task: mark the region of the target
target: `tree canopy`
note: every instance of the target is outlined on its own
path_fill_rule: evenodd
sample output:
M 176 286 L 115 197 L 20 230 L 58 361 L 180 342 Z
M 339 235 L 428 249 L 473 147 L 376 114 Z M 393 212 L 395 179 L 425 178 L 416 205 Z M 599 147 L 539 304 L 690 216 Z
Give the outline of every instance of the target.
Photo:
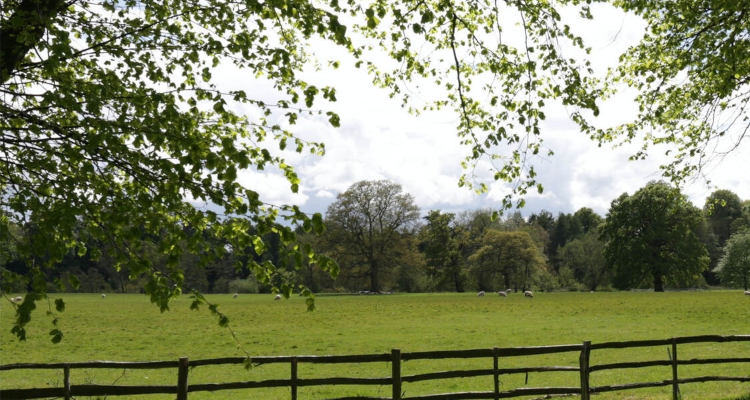
M 664 182 L 652 182 L 630 196 L 626 193 L 614 200 L 601 228 L 601 232 L 606 241 L 604 253 L 608 266 L 615 271 L 614 285 L 619 289 L 626 289 L 642 285 L 647 279 L 651 280 L 655 291 L 664 291 L 665 285 L 670 284 L 678 287 L 684 284 L 692 284 L 708 266 L 708 253 L 696 233 L 702 221 L 702 214 L 679 190 Z
M 343 269 L 356 269 L 358 274 L 369 279 L 369 291 L 377 293 L 383 291 L 382 276 L 399 263 L 399 259 L 410 252 L 407 247 L 411 245 L 408 236 L 416 233 L 420 216 L 419 210 L 410 194 L 403 193 L 400 185 L 384 180 L 377 181 L 361 181 L 354 184 L 346 191 L 338 195 L 336 201 L 329 206 L 326 216 L 327 229 L 326 236 L 331 244 L 331 252 L 340 257 Z
M 594 291 L 610 283 L 612 278 L 612 271 L 608 266 L 604 256 L 604 242 L 599 238 L 599 234 L 597 230 L 591 230 L 580 237 L 570 241 L 564 246 L 559 249 L 558 254 L 561 266 L 559 274 L 564 276 L 563 269 L 567 268 L 574 277 L 576 281 L 582 283 L 589 290 Z
M 678 182 L 692 176 L 705 176 L 706 166 L 719 161 L 728 153 L 740 146 L 750 126 L 750 116 L 748 112 L 750 67 L 750 3 L 719 0 L 680 0 L 663 2 L 643 0 L 614 0 L 615 6 L 640 17 L 646 22 L 645 34 L 637 45 L 630 48 L 621 56 L 619 65 L 610 75 L 610 84 L 622 83 L 636 90 L 639 113 L 634 119 L 611 129 L 599 129 L 598 138 L 603 141 L 628 142 L 640 139 L 643 149 L 633 156 L 634 160 L 645 157 L 654 145 L 673 144 L 664 150 L 670 161 L 662 167 L 665 174 Z
M 455 214 L 449 213 L 442 213 L 438 210 L 431 210 L 425 218 L 426 222 L 420 232 L 421 241 L 420 247 L 425 255 L 425 259 L 428 275 L 435 280 L 437 290 L 450 289 L 463 293 L 465 284 L 465 277 L 462 273 L 461 244 L 460 237 L 464 231 L 454 223 Z
M 735 221 L 743 217 L 742 202 L 737 194 L 729 190 L 716 190 L 707 198 L 704 206 L 704 210 L 707 214 L 707 219 L 711 230 L 717 238 L 719 247 L 723 247 L 736 228 Z
M 524 291 L 530 288 L 532 275 L 538 271 L 545 268 L 543 257 L 540 250 L 527 232 L 519 231 L 506 232 L 488 229 L 481 238 L 480 248 L 469 257 L 469 261 L 474 265 L 474 271 L 481 290 L 505 290 L 510 287 Z
M 716 269 L 723 283 L 729 286 L 742 287 L 747 291 L 750 283 L 750 233 L 744 232 L 733 235 L 728 241 L 724 249 L 724 253 Z

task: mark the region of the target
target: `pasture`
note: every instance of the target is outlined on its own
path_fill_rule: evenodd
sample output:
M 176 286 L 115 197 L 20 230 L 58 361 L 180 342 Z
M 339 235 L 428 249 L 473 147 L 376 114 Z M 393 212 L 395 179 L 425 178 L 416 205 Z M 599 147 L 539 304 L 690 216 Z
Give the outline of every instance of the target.
M 737 291 L 690 292 L 538 293 L 531 300 L 516 292 L 503 299 L 492 292 L 479 299 L 475 293 L 454 294 L 403 294 L 368 296 L 319 296 L 316 300 L 318 311 L 307 313 L 301 296 L 275 302 L 272 295 L 207 295 L 208 300 L 220 303 L 220 310 L 230 317 L 230 325 L 244 351 L 257 356 L 288 355 L 364 354 L 387 353 L 395 347 L 404 352 L 566 344 L 669 338 L 678 336 L 750 334 L 750 298 Z M 47 333 L 52 327 L 41 303 L 28 330 L 28 341 L 20 342 L 9 332 L 13 317 L 12 305 L 4 300 L 0 304 L 0 364 L 69 362 L 100 360 L 123 361 L 177 360 L 181 355 L 192 360 L 244 355 L 228 330 L 219 326 L 207 310 L 191 311 L 187 294 L 171 304 L 171 311 L 162 314 L 142 295 L 62 294 L 68 307 L 60 316 L 60 326 L 65 335 L 61 344 L 51 344 Z M 175 384 L 176 370 L 92 370 L 76 372 L 72 382 L 106 384 Z M 190 372 L 190 383 L 201 383 L 288 378 L 288 368 L 270 364 L 245 370 L 238 366 L 200 367 Z M 299 370 L 300 377 L 358 376 L 363 377 L 382 377 L 390 374 L 390 365 L 381 364 L 306 365 Z M 492 390 L 492 377 L 482 377 L 404 384 L 406 395 L 463 391 Z M 744 399 L 750 392 L 750 383 L 698 383 L 680 386 L 684 399 Z M 0 371 L 0 388 L 53 387 L 62 382 L 61 371 L 48 370 Z M 670 379 L 670 368 L 656 367 L 634 370 L 604 371 L 592 376 L 592 385 Z M 681 351 L 679 358 L 750 357 L 750 343 L 693 344 Z M 668 358 L 667 347 L 626 350 L 604 350 L 591 354 L 591 364 Z M 389 387 L 330 386 L 299 389 L 300 398 L 323 398 L 362 394 L 389 397 Z M 403 365 L 404 374 L 466 368 L 491 367 L 491 360 L 414 361 Z M 289 398 L 289 389 L 254 389 L 243 392 L 202 392 L 190 396 L 199 399 L 262 398 Z M 577 354 L 518 357 L 500 360 L 503 366 L 556 365 L 577 366 Z M 746 363 L 680 367 L 680 375 L 750 375 L 750 369 Z M 576 373 L 529 373 L 529 386 L 576 386 Z M 601 394 L 596 399 L 671 399 L 670 387 Z M 502 376 L 502 388 L 524 387 L 526 376 Z M 150 399 L 166 399 L 172 396 L 149 396 Z

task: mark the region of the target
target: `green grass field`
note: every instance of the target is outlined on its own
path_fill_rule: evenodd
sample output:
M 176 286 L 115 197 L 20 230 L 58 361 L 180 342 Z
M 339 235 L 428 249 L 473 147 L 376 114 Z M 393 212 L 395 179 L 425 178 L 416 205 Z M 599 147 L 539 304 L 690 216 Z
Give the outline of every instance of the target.
M 316 312 L 306 313 L 303 298 L 275 301 L 271 295 L 209 295 L 208 299 L 221 304 L 220 309 L 231 318 L 231 325 L 244 349 L 254 356 L 388 353 L 395 347 L 403 352 L 565 344 L 652 339 L 711 334 L 724 335 L 750 334 L 750 299 L 736 291 L 668 293 L 537 293 L 535 299 L 525 299 L 520 293 L 503 298 L 491 294 L 479 299 L 473 293 L 366 296 L 318 296 Z M 244 356 L 227 329 L 221 328 L 207 310 L 189 311 L 190 300 L 187 295 L 172 304 L 172 310 L 162 314 L 141 295 L 65 295 L 67 306 L 60 323 L 65 335 L 62 344 L 51 344 L 47 332 L 52 328 L 41 304 L 28 330 L 29 340 L 20 343 L 9 333 L 13 317 L 12 304 L 0 302 L 0 364 L 66 362 L 99 360 L 122 361 L 176 360 L 182 356 L 197 359 Z M 96 370 L 74 371 L 71 380 L 75 383 L 118 384 L 175 384 L 176 370 Z M 268 365 L 245 370 L 241 366 L 199 367 L 190 372 L 190 383 L 200 383 L 289 378 L 288 365 Z M 390 376 L 390 363 L 369 364 L 300 365 L 299 378 L 343 376 L 380 377 Z M 405 395 L 492 390 L 492 377 L 404 384 Z M 739 399 L 750 394 L 750 384 L 728 383 L 696 383 L 681 386 L 683 399 Z M 0 371 L 0 388 L 60 386 L 63 372 L 49 370 Z M 669 367 L 595 372 L 590 379 L 592 385 L 664 380 L 672 378 Z M 741 343 L 681 345 L 679 358 L 750 357 L 750 342 Z M 591 354 L 591 364 L 668 358 L 666 346 L 626 350 L 601 350 Z M 404 362 L 404 375 L 453 369 L 492 368 L 492 359 Z M 390 387 L 329 386 L 299 389 L 300 398 L 324 398 L 348 395 L 390 396 Z M 501 359 L 501 367 L 550 365 L 577 366 L 578 354 L 567 354 Z M 680 367 L 680 377 L 707 375 L 750 376 L 747 363 Z M 289 398 L 289 389 L 253 389 L 243 392 L 191 393 L 191 399 Z M 578 373 L 530 373 L 527 386 L 578 386 Z M 670 386 L 597 395 L 596 399 L 670 399 Z M 525 376 L 501 376 L 502 390 L 525 386 Z

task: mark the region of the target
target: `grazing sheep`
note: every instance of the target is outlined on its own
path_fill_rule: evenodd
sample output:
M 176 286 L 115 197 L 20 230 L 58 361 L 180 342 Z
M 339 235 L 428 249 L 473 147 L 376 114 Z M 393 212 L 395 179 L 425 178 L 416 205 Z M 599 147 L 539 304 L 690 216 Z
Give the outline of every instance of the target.
M 106 294 L 101 294 L 101 298 L 105 298 L 106 296 Z
M 530 291 L 525 291 L 524 294 L 525 297 L 533 298 L 534 297 L 532 292 Z
M 236 298 L 234 299 L 238 298 L 238 293 L 234 293 L 233 296 L 233 298 Z
M 499 291 L 498 294 L 501 297 L 507 297 L 507 293 L 503 291 Z
M 509 288 L 508 290 L 507 288 L 506 292 L 505 290 L 506 294 L 509 294 L 513 292 L 513 290 Z
M 477 297 L 481 297 L 485 296 L 485 292 L 484 291 L 480 291 L 479 293 L 478 291 Z
M 274 299 L 275 300 L 279 300 L 281 299 L 281 295 L 279 294 L 277 294 Z
M 20 302 L 24 299 L 20 296 L 12 298 L 11 297 L 11 302 L 18 303 L 16 302 Z
M 744 291 L 744 295 L 746 296 L 750 296 L 750 291 Z

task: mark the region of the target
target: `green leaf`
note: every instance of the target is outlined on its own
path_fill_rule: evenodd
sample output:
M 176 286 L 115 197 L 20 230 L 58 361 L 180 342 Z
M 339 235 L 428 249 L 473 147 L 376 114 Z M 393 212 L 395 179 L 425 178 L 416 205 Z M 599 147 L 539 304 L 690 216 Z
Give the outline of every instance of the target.
M 51 336 L 52 336 L 51 341 L 52 343 L 57 344 L 61 342 L 63 337 L 63 332 L 58 329 L 54 329 L 49 332 L 50 337 Z
M 78 289 L 80 286 L 80 282 L 76 274 L 69 274 L 68 277 L 68 281 L 71 286 L 75 289 Z
M 58 312 L 63 312 L 65 309 L 65 304 L 63 299 L 59 298 L 57 299 L 55 299 L 54 304 L 55 302 L 55 307 Z

